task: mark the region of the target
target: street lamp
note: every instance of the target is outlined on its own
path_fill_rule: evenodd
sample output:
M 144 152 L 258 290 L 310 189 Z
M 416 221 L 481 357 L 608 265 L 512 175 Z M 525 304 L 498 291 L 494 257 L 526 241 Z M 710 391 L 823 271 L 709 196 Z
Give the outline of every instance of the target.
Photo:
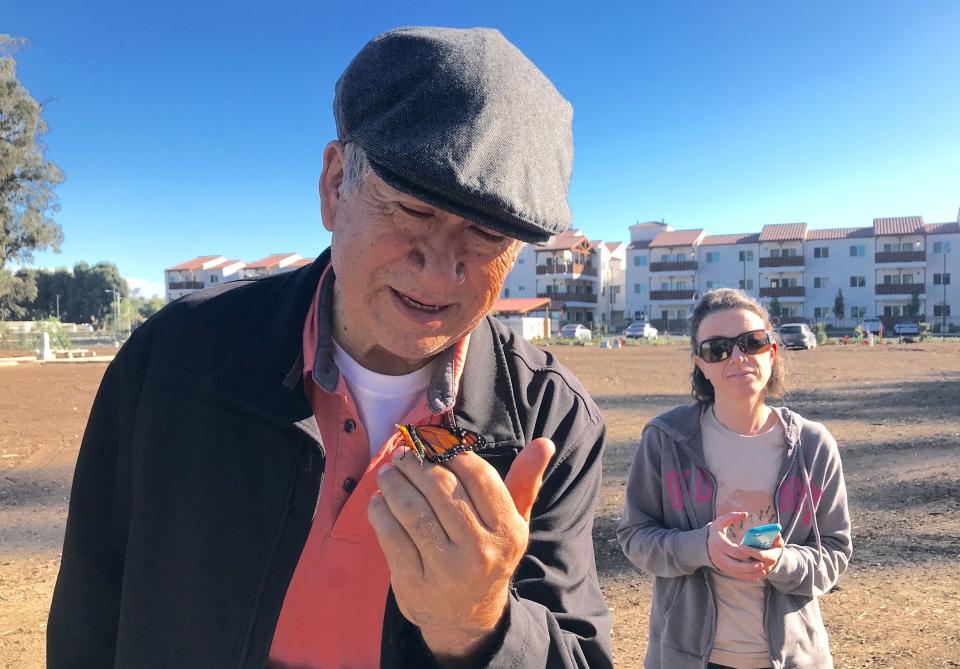
M 105 289 L 104 292 L 112 293 L 113 297 L 114 319 L 115 341 L 118 344 L 120 340 L 119 325 L 119 305 L 120 295 L 115 286 L 115 288 Z

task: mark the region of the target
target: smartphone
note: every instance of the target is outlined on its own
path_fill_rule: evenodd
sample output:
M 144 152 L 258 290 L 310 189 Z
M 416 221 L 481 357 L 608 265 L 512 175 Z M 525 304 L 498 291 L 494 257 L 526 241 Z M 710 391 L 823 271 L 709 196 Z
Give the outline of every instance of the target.
M 773 523 L 754 527 L 747 530 L 740 544 L 759 549 L 767 549 L 771 546 L 782 529 L 780 523 Z

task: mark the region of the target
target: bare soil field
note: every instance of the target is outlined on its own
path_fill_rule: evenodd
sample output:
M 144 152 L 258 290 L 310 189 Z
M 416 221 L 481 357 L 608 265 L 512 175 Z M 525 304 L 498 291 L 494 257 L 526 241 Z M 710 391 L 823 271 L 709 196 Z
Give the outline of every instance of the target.
M 792 389 L 784 403 L 803 414 L 826 424 L 840 443 L 854 524 L 854 558 L 837 591 L 823 598 L 822 605 L 837 667 L 916 669 L 960 666 L 960 589 L 956 578 L 960 541 L 960 344 L 931 343 L 854 348 L 833 346 L 789 354 Z M 35 668 L 43 666 L 46 613 L 57 571 L 71 477 L 82 431 L 105 365 L 91 363 L 0 366 L 0 667 Z M 664 410 L 688 401 L 689 356 L 685 348 L 677 344 L 604 350 L 593 347 L 554 347 L 550 349 L 579 375 L 606 414 L 610 438 L 594 539 L 601 582 L 613 613 L 616 666 L 639 667 L 645 651 L 651 579 L 630 566 L 621 553 L 613 532 L 620 517 L 628 464 L 645 422 Z

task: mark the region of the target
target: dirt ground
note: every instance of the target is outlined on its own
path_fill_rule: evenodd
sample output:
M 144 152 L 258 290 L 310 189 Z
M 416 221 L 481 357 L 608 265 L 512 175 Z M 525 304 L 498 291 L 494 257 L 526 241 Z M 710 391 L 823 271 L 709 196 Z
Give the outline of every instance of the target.
M 931 343 L 865 348 L 831 346 L 789 354 L 792 389 L 785 401 L 792 408 L 827 425 L 840 444 L 853 517 L 855 555 L 838 591 L 823 598 L 822 605 L 837 667 L 917 669 L 960 666 L 960 589 L 956 577 L 960 546 L 960 413 L 960 344 Z M 84 424 L 105 365 L 90 363 L 0 367 L 0 667 L 42 668 L 46 613 L 56 576 L 72 470 Z M 627 466 L 644 423 L 662 411 L 688 400 L 689 357 L 681 345 L 661 345 L 609 350 L 586 347 L 556 347 L 552 350 L 580 376 L 606 414 L 609 433 L 604 482 L 594 537 L 601 582 L 613 613 L 616 666 L 639 667 L 644 656 L 651 581 L 624 560 L 613 533 L 621 512 Z

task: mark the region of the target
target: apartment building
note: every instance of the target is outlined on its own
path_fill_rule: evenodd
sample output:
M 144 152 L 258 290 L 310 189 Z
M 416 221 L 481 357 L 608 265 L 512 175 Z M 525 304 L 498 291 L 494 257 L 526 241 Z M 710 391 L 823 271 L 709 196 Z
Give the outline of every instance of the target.
M 555 330 L 567 323 L 581 323 L 589 327 L 597 326 L 607 330 L 622 328 L 625 324 L 626 306 L 624 293 L 626 246 L 621 242 L 608 243 L 591 240 L 579 230 L 572 229 L 554 237 L 544 246 L 525 245 L 504 284 L 501 294 L 502 298 L 548 298 L 550 302 L 551 323 Z
M 631 226 L 626 269 L 627 320 L 649 319 L 661 330 L 683 331 L 692 306 L 703 292 L 720 287 L 740 287 L 768 305 L 776 297 L 785 319 L 825 322 L 832 325 L 851 326 L 864 317 L 879 317 L 891 322 L 901 318 L 926 318 L 938 329 L 941 322 L 960 328 L 956 313 L 959 296 L 950 277 L 960 266 L 960 252 L 951 255 L 951 249 L 960 249 L 960 222 L 925 224 L 920 216 L 892 218 L 877 218 L 870 227 L 809 230 L 806 223 L 765 225 L 760 232 L 705 236 L 703 229 L 675 230 L 662 223 L 650 222 Z M 842 317 L 835 316 L 838 296 L 842 296 Z
M 274 254 L 250 263 L 239 260 L 229 260 L 225 257 L 217 255 L 201 256 L 165 269 L 165 300 L 170 302 L 193 292 L 231 280 L 250 278 L 258 278 L 274 274 L 292 271 L 313 262 L 314 258 L 303 258 L 297 254 Z
M 223 256 L 216 255 L 198 257 L 165 269 L 165 300 L 169 302 L 201 289 L 231 280 L 241 278 L 241 273 L 246 265 L 242 260 L 230 260 Z

